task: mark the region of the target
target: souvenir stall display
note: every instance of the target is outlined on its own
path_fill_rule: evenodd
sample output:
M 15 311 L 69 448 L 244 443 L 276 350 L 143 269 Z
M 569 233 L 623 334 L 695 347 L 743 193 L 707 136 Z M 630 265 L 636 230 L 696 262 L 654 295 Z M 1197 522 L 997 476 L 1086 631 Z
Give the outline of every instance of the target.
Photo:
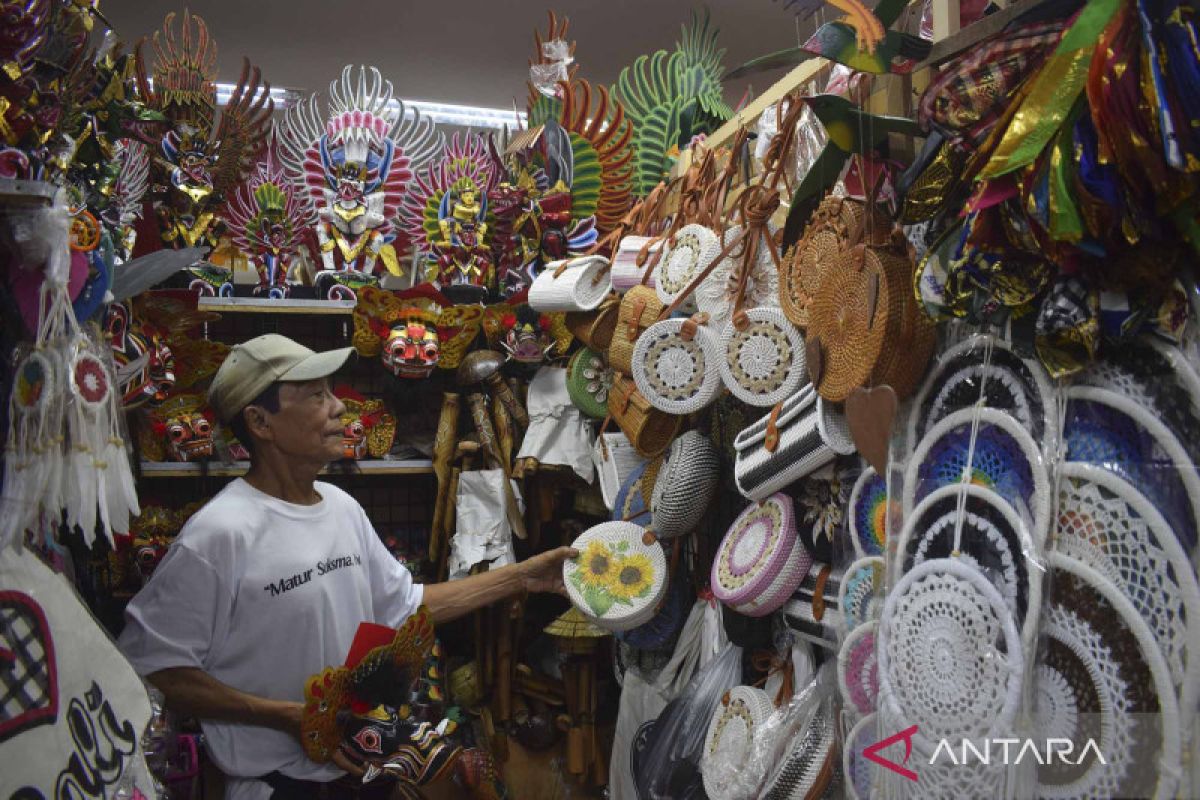
M 218 92 L 218 47 L 200 16 L 173 13 L 127 54 L 94 3 L 9 3 L 0 49 L 0 246 L 5 444 L 0 510 L 0 667 L 0 756 L 0 793 L 189 798 L 221 790 L 194 718 L 168 719 L 109 639 L 188 521 L 253 461 L 244 419 L 221 424 L 206 391 L 234 345 L 270 332 L 317 350 L 354 349 L 335 381 L 341 456 L 320 475 L 360 503 L 387 551 L 420 583 L 455 581 L 569 544 L 558 597 L 523 592 L 443 624 L 424 606 L 395 628 L 363 622 L 343 662 L 318 666 L 304 684 L 303 750 L 316 763 L 353 763 L 406 799 L 441 789 L 476 798 L 541 796 L 634 798 L 1193 797 L 1200 785 L 1200 338 L 1196 337 L 1200 104 L 1195 12 L 1188 4 L 1098 0 L 962 3 L 959 33 L 933 42 L 945 4 L 827 0 L 844 17 L 813 24 L 807 41 L 726 72 L 713 20 L 693 12 L 673 48 L 638 56 L 609 87 L 580 77 L 588 62 L 557 13 L 535 30 L 523 113 L 501 132 L 447 131 L 411 104 L 397 76 L 350 62 L 322 94 L 278 93 L 246 57 L 232 92 Z M 797 68 L 760 99 L 730 108 L 722 81 L 782 66 Z M 777 10 L 808 22 L 824 3 L 792 0 Z

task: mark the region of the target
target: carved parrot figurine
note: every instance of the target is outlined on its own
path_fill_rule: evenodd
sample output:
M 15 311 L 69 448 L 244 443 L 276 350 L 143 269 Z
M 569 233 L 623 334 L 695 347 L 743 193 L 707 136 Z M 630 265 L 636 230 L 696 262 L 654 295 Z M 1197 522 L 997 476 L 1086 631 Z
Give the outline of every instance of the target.
M 771 69 L 794 66 L 812 57 L 823 57 L 859 71 L 880 74 L 891 72 L 901 74 L 911 71 L 913 64 L 929 56 L 931 42 L 910 34 L 889 30 L 906 7 L 908 0 L 880 0 L 873 11 L 858 0 L 827 0 L 828 4 L 845 12 L 846 16 L 839 20 L 823 24 L 804 45 L 779 51 L 752 60 L 725 75 L 724 80 L 737 78 Z M 797 13 L 812 13 L 821 3 L 804 2 Z

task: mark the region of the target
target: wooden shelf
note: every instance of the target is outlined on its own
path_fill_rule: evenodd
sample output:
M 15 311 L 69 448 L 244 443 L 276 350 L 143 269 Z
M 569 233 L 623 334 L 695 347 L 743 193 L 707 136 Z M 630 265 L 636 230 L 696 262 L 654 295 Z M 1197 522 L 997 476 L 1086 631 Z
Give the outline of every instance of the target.
M 347 316 L 351 314 L 356 303 L 350 300 L 284 299 L 273 299 L 253 297 L 200 297 L 198 306 L 201 310 L 229 313 L 280 314 L 291 315 L 320 315 Z
M 323 476 L 334 475 L 414 475 L 433 474 L 432 462 L 428 460 L 364 460 L 357 462 L 358 472 L 331 472 L 327 469 L 322 471 Z M 201 464 L 181 462 L 149 462 L 143 461 L 141 465 L 143 478 L 194 477 L 201 475 Z M 214 477 L 238 477 L 244 475 L 250 463 L 242 461 L 228 464 L 218 462 L 208 463 L 207 475 Z

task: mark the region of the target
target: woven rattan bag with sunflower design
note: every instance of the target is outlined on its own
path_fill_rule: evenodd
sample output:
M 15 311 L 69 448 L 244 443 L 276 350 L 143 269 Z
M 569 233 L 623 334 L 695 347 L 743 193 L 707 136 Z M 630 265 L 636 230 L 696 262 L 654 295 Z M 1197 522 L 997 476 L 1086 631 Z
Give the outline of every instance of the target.
M 572 545 L 581 555 L 563 563 L 563 578 L 569 598 L 576 608 L 595 624 L 608 630 L 621 631 L 633 629 L 653 618 L 666 591 L 668 564 L 663 547 L 642 526 L 629 522 L 620 521 L 603 523 L 584 532 Z

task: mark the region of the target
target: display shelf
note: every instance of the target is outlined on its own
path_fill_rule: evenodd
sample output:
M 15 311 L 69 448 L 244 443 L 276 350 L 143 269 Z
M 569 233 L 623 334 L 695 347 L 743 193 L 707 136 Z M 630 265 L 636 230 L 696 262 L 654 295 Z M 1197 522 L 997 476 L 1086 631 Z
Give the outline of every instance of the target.
M 357 470 L 322 470 L 321 475 L 421 475 L 433 473 L 432 462 L 428 460 L 365 460 L 356 462 Z M 143 461 L 141 465 L 142 477 L 147 478 L 186 477 L 198 476 L 202 474 L 202 464 L 181 462 L 151 462 Z M 249 462 L 239 461 L 226 464 L 217 462 L 208 464 L 207 475 L 214 477 L 237 477 L 245 474 L 249 467 Z
M 355 307 L 355 302 L 350 300 L 286 299 L 272 299 L 256 297 L 200 297 L 198 305 L 200 310 L 228 313 L 349 316 Z

